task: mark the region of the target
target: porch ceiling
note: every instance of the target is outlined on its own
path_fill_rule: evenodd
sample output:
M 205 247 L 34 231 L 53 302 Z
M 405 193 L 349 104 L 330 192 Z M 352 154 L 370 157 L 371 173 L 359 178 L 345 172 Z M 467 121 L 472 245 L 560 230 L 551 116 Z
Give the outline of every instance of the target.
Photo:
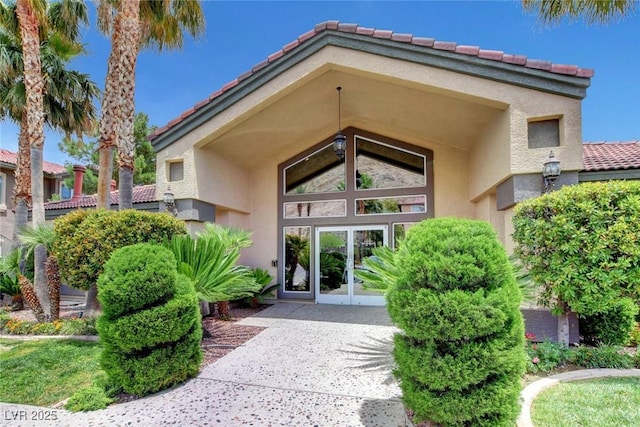
M 443 144 L 467 149 L 473 145 L 488 122 L 503 110 L 502 106 L 492 105 L 454 93 L 446 93 L 433 87 L 419 85 L 385 76 L 367 74 L 353 70 L 329 69 L 292 89 L 283 97 L 267 107 L 238 119 L 223 134 L 213 135 L 198 144 L 201 148 L 214 151 L 243 167 L 256 167 L 267 159 L 273 159 L 280 163 L 325 138 L 331 138 L 338 130 L 338 101 L 336 86 L 342 86 L 342 113 L 341 128 L 355 126 L 390 137 L 409 134 L 428 144 Z

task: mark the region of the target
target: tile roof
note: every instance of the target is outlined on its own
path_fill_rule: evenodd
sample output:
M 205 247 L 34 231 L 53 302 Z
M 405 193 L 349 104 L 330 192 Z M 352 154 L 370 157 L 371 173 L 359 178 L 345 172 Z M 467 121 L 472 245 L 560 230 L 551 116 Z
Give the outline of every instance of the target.
M 56 163 L 45 161 L 43 161 L 43 171 L 48 174 L 57 175 L 67 173 L 65 166 Z M 4 149 L 0 149 L 0 162 L 13 165 L 17 165 L 17 153 L 9 151 Z
M 336 31 L 346 33 L 351 33 L 423 47 L 476 57 L 483 59 L 545 71 L 552 73 L 578 77 L 592 78 L 595 70 L 582 68 L 575 65 L 556 64 L 549 61 L 530 59 L 522 55 L 507 54 L 502 51 L 482 49 L 477 46 L 459 45 L 454 42 L 440 41 L 432 38 L 418 37 L 411 34 L 398 33 L 388 30 L 383 30 L 361 26 L 357 24 L 342 23 L 338 21 L 327 21 L 316 25 L 312 30 L 303 34 L 253 67 L 233 80 L 227 83 L 207 98 L 199 102 L 149 135 L 150 140 L 154 139 L 175 126 L 194 113 L 209 104 L 224 93 L 235 87 L 241 82 L 284 56 L 297 47 L 325 31 Z
M 95 193 L 94 195 L 86 196 L 76 200 L 70 199 L 45 203 L 45 210 L 73 209 L 84 208 L 94 208 L 97 203 L 97 196 Z M 134 205 L 136 204 L 156 201 L 155 192 L 156 187 L 154 183 L 147 185 L 137 186 L 133 188 L 132 201 Z M 119 201 L 119 191 L 111 191 L 110 198 L 110 205 L 118 205 Z
M 640 169 L 640 140 L 635 140 L 631 141 L 609 142 L 588 142 L 583 144 L 583 151 L 584 171 L 598 171 L 628 169 Z

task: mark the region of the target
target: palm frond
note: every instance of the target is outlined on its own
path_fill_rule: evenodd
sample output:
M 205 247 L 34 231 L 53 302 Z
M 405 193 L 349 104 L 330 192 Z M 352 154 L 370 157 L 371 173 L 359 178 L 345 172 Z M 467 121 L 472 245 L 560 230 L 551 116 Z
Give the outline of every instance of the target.
M 373 256 L 364 258 L 362 262 L 364 269 L 355 270 L 354 274 L 358 279 L 362 280 L 365 288 L 371 288 L 381 290 L 387 289 L 396 282 L 399 272 L 395 264 L 395 254 L 393 250 L 386 246 L 380 246 L 372 249 Z
M 51 252 L 53 245 L 57 238 L 57 234 L 52 227 L 45 224 L 39 224 L 34 227 L 24 227 L 19 234 L 19 239 L 29 254 L 39 245 L 44 245 L 48 253 Z

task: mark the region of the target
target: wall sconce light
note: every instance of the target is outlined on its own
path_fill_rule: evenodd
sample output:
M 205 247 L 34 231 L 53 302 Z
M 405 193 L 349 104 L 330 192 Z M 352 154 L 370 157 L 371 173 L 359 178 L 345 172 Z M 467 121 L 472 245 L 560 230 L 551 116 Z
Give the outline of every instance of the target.
M 338 95 L 338 132 L 333 140 L 333 147 L 336 154 L 339 160 L 342 161 L 345 155 L 346 147 L 347 140 L 345 135 L 341 131 L 341 88 L 340 86 L 336 88 Z
M 560 176 L 561 170 L 560 162 L 554 155 L 553 151 L 551 151 L 549 157 L 544 163 L 542 172 L 544 185 L 543 193 L 547 193 L 552 191 L 555 187 L 555 183 L 556 179 Z
M 175 217 L 178 213 L 177 209 L 175 205 L 175 196 L 171 191 L 169 185 L 163 196 L 163 200 L 165 207 L 166 211 Z

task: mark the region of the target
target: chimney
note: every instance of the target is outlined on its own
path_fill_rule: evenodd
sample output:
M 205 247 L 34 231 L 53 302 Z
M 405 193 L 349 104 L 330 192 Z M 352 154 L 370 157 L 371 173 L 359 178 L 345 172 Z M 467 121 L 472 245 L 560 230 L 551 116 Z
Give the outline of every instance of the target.
M 112 179 L 110 183 L 110 191 L 112 192 L 118 190 L 117 181 Z
M 84 174 L 86 170 L 86 167 L 81 165 L 73 165 L 73 171 L 75 175 L 73 195 L 71 200 L 76 201 L 82 199 L 82 194 L 83 182 Z

